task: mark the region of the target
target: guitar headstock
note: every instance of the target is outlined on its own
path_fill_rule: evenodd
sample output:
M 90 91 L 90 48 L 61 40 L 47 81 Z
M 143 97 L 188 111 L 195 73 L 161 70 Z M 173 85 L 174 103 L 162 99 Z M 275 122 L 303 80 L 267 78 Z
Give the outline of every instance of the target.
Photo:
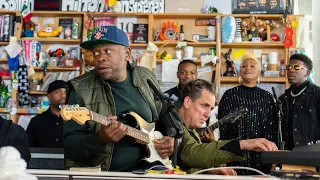
M 60 112 L 61 116 L 64 120 L 68 120 L 72 119 L 78 123 L 79 124 L 84 125 L 87 120 L 91 120 L 90 113 L 90 112 L 87 108 L 83 107 L 79 107 L 79 105 L 62 105 L 64 106 L 60 106 Z
M 240 107 L 236 109 L 230 113 L 232 116 L 233 117 L 230 122 L 233 123 L 241 117 L 247 114 L 248 110 L 246 107 Z
M 241 117 L 245 115 L 246 113 L 247 115 L 248 109 L 245 107 L 240 107 L 232 111 L 227 115 L 221 119 L 220 118 L 220 122 L 223 121 L 223 123 L 233 123 Z

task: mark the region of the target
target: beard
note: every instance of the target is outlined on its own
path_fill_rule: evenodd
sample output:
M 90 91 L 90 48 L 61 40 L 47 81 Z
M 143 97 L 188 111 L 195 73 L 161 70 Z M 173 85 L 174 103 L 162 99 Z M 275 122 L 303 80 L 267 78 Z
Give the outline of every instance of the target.
M 121 73 L 120 69 L 116 68 L 111 68 L 111 72 L 105 73 L 99 73 L 101 78 L 104 80 L 114 82 L 120 81 L 119 80 L 121 77 L 122 71 Z

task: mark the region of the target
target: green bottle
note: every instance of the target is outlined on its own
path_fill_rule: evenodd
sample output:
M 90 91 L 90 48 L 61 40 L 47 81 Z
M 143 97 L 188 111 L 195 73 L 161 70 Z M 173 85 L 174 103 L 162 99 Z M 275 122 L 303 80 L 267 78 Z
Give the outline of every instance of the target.
M 0 107 L 3 108 L 5 107 L 8 99 L 8 92 L 7 88 L 4 83 L 5 82 L 1 80 L 0 91 Z

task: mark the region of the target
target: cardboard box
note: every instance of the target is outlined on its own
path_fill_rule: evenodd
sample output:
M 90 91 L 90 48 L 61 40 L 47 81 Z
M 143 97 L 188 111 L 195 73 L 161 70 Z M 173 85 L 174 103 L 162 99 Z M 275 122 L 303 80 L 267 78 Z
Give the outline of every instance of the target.
M 201 8 L 203 7 L 204 1 L 205 0 L 200 0 L 196 1 L 192 0 L 165 0 L 165 13 L 201 13 Z

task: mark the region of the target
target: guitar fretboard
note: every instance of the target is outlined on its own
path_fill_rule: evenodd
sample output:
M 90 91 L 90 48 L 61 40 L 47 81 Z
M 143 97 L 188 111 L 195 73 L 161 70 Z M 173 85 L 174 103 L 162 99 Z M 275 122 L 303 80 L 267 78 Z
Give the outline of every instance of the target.
M 140 141 L 145 144 L 149 144 L 150 141 L 149 136 L 148 134 L 141 131 L 135 128 L 133 128 L 129 126 L 124 124 L 128 129 L 127 135 L 136 139 Z M 99 114 L 92 111 L 89 112 L 91 113 L 90 115 L 92 120 L 93 120 L 100 123 L 101 124 L 108 126 L 112 121 L 108 118 L 105 116 Z

